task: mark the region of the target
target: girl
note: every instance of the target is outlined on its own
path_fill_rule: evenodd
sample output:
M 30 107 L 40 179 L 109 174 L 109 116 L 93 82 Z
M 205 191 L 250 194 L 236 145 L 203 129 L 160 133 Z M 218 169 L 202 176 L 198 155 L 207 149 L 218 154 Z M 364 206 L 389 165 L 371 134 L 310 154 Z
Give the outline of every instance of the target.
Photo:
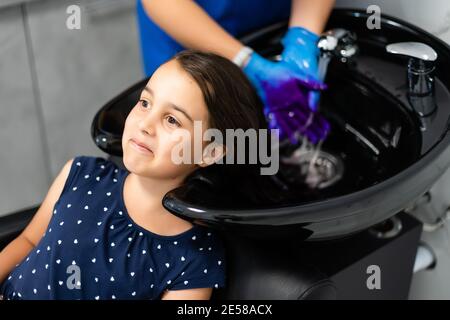
M 179 143 L 174 137 L 177 128 L 186 129 L 191 135 L 182 137 L 181 143 L 188 145 L 194 138 L 194 121 L 201 121 L 203 133 L 208 128 L 219 129 L 225 138 L 225 129 L 266 128 L 262 107 L 256 93 L 240 69 L 230 61 L 215 54 L 188 50 L 179 53 L 155 71 L 126 120 L 122 140 L 124 170 L 110 161 L 99 157 L 79 156 L 67 162 L 55 180 L 41 206 L 27 228 L 0 253 L 0 294 L 7 299 L 209 299 L 213 289 L 225 286 L 226 273 L 224 246 L 219 236 L 207 227 L 193 224 L 172 214 L 162 206 L 162 198 L 169 191 L 180 186 L 201 170 L 209 170 L 214 166 L 230 171 L 230 180 L 246 171 L 245 165 L 222 165 L 215 163 L 225 155 L 228 149 L 226 145 L 217 145 L 213 152 L 203 153 L 200 162 L 174 164 L 171 158 L 172 149 Z M 208 143 L 202 142 L 204 151 Z

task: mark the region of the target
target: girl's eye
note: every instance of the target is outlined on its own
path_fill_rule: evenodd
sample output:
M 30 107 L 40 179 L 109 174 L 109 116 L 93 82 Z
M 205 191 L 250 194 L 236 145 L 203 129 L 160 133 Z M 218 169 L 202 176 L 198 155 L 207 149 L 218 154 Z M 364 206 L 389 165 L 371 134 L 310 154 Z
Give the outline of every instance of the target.
M 169 123 L 172 124 L 177 125 L 175 126 L 179 127 L 181 126 L 179 122 L 173 117 L 172 116 L 168 116 L 167 118 Z
M 145 108 L 147 108 L 149 106 L 149 102 L 145 100 L 139 100 L 140 105 Z

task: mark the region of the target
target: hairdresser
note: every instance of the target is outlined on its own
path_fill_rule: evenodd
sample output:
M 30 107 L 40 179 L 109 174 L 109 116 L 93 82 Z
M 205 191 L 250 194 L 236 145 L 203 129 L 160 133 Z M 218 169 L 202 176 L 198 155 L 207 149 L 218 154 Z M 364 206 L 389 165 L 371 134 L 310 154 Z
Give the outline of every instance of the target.
M 280 129 L 281 138 L 291 136 L 296 128 L 309 120 L 304 110 L 316 110 L 320 91 L 326 87 L 318 77 L 318 56 L 317 41 L 324 28 L 335 0 L 152 0 L 137 0 L 137 10 L 142 54 L 146 76 L 150 76 L 156 68 L 175 54 L 185 48 L 192 48 L 215 53 L 224 56 L 241 67 L 257 91 L 264 105 L 264 110 L 270 127 Z M 274 62 L 264 58 L 238 40 L 240 36 L 280 21 L 289 21 L 288 29 L 282 38 L 283 51 L 279 62 Z M 293 105 L 289 99 L 294 99 L 297 103 L 293 110 Z

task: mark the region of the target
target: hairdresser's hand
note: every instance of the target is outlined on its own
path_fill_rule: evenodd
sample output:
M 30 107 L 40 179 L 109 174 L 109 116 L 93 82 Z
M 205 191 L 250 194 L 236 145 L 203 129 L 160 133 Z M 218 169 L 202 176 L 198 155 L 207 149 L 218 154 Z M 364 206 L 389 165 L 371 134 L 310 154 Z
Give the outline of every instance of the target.
M 282 60 L 291 66 L 293 69 L 308 75 L 317 81 L 323 81 L 323 79 L 319 79 L 318 70 L 318 65 L 319 51 L 317 44 L 319 37 L 318 35 L 302 27 L 290 27 L 281 41 L 283 45 L 284 49 L 281 55 Z M 313 110 L 317 110 L 320 96 L 320 91 L 311 91 L 308 96 L 308 105 Z
M 316 143 L 327 135 L 329 128 L 328 123 L 316 113 L 312 111 L 308 105 L 309 94 L 311 90 L 321 90 L 326 87 L 324 84 L 314 79 L 310 76 L 296 70 L 285 62 L 273 62 L 268 60 L 253 52 L 247 64 L 243 69 L 247 76 L 255 87 L 264 104 L 264 112 L 270 129 L 279 129 L 279 133 L 280 141 L 288 137 L 292 143 L 297 143 L 299 139 L 299 134 L 307 136 L 311 142 Z

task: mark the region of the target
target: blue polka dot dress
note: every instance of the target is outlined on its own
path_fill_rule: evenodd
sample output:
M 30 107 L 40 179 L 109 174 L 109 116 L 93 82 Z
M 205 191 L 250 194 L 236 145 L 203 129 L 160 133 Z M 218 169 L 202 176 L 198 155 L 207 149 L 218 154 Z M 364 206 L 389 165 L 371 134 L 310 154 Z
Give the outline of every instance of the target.
M 50 223 L 42 239 L 38 244 L 10 274 L 1 286 L 0 291 L 4 299 L 159 299 L 166 289 L 173 290 L 208 287 L 217 288 L 225 286 L 225 259 L 223 242 L 215 232 L 207 227 L 196 225 L 183 233 L 172 236 L 164 236 L 153 233 L 135 224 L 127 212 L 123 198 L 123 187 L 125 179 L 129 172 L 117 166 L 113 162 L 100 157 L 79 156 L 74 159 L 62 193 L 55 205 Z

